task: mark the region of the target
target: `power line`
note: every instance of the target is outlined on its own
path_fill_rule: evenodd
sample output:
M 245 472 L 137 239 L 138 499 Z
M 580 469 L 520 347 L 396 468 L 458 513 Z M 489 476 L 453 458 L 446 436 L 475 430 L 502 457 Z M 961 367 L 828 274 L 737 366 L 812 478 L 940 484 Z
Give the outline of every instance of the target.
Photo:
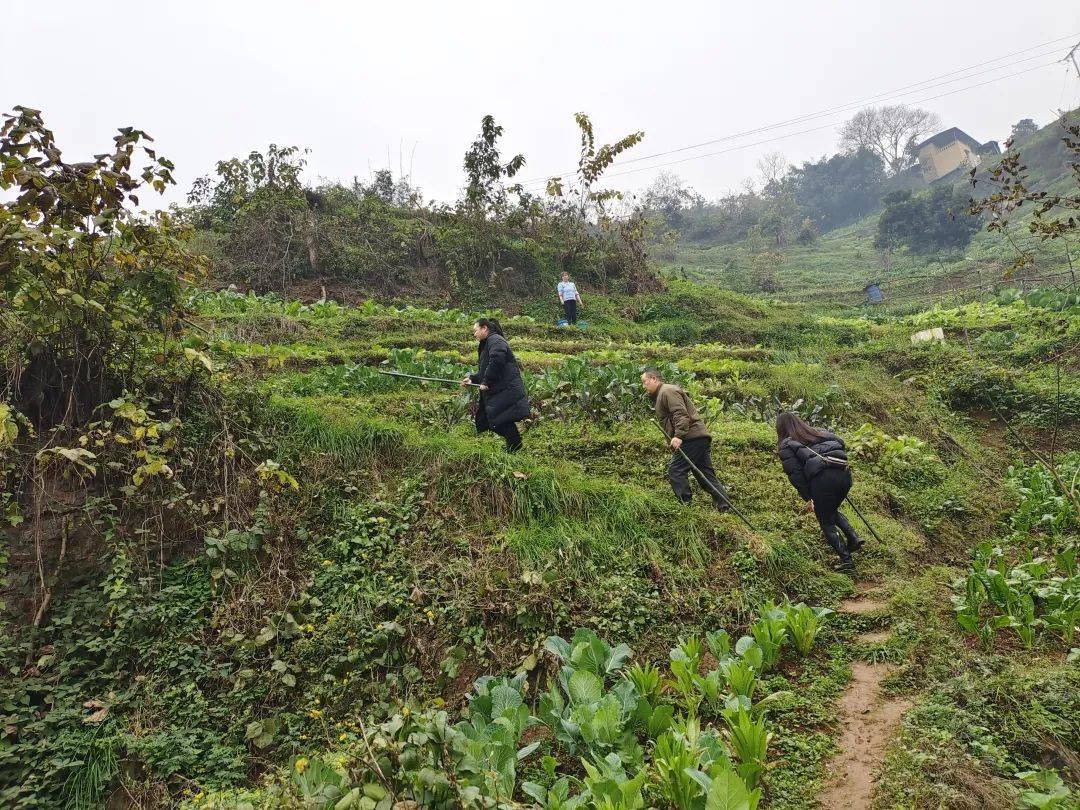
M 943 78 L 968 71 L 1024 53 L 1042 48 L 1065 39 L 1071 39 L 1072 35 L 1046 42 L 970 66 L 945 73 L 917 82 L 872 95 L 859 100 L 850 102 L 752 129 L 727 135 L 714 139 L 683 147 L 625 160 L 623 164 L 631 163 L 685 151 L 744 136 L 817 118 L 888 97 L 899 95 L 907 95 L 932 88 L 922 87 Z M 989 73 L 1039 58 L 1051 55 L 1057 51 L 1053 49 L 1044 53 L 1036 54 L 1006 65 L 1000 65 L 971 75 L 954 78 L 934 86 L 942 86 Z M 548 178 L 538 178 L 524 182 L 527 183 L 539 182 Z
M 734 139 L 811 120 L 876 101 L 882 101 L 913 94 L 1005 69 L 1029 61 L 1051 55 L 1053 51 L 1032 55 L 1016 61 L 930 85 L 941 79 L 981 67 L 1073 38 L 1077 34 L 1070 34 L 969 66 L 938 75 L 930 78 L 869 96 L 861 99 L 770 124 L 730 134 L 694 144 L 621 161 L 623 165 L 675 154 Z M 561 173 L 523 181 L 522 185 L 528 186 L 545 184 L 549 179 L 566 177 L 575 173 L 575 169 Z M 803 132 L 815 131 L 821 128 L 814 128 Z
M 778 140 L 782 140 L 813 132 L 830 129 L 841 122 L 832 121 L 827 123 L 809 127 L 805 130 L 800 130 L 760 140 L 756 140 L 749 144 L 741 144 L 712 152 L 707 152 L 676 160 L 635 168 L 629 168 L 624 172 L 618 172 L 604 175 L 605 179 L 633 174 L 652 171 L 656 168 L 662 168 L 705 158 L 713 158 L 721 154 L 773 143 Z M 919 99 L 914 104 L 922 104 L 940 98 L 964 92 L 1007 79 L 1011 79 L 1046 67 L 1050 67 L 1058 63 L 1050 62 L 1023 70 L 1019 70 L 1006 76 L 1001 76 L 944 93 Z M 555 175 L 554 177 L 562 178 L 569 175 Z
M 683 159 L 613 174 L 605 174 L 606 179 L 640 171 L 644 171 L 722 154 L 741 149 L 773 142 L 787 138 L 818 131 L 836 126 L 841 121 L 835 120 L 825 124 L 746 144 L 742 144 L 714 152 L 691 156 Z M 1003 76 L 998 77 L 951 91 L 917 100 L 912 103 L 919 104 L 976 88 L 1002 80 L 1014 77 L 1056 64 L 1051 62 Z M 689 150 L 698 146 L 682 148 L 645 157 L 624 161 L 624 164 Z M 782 125 L 775 125 L 752 130 L 712 141 L 711 143 L 732 139 L 751 132 L 759 132 L 777 128 Z M 546 180 L 528 181 L 522 185 L 546 184 Z M 1012 64 L 1001 66 L 995 70 L 1013 66 L 1027 60 L 1021 60 Z M 553 175 L 561 179 L 577 171 L 573 170 L 563 175 Z M 963 78 L 968 79 L 994 71 L 987 71 Z M 808 116 L 803 120 L 810 120 L 821 115 Z M 939 87 L 953 82 L 945 82 Z

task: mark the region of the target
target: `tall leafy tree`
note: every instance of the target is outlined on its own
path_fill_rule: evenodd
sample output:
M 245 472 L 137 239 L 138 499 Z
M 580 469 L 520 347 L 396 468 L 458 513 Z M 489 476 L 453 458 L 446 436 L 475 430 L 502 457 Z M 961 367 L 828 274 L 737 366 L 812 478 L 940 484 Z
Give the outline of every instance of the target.
M 503 180 L 512 178 L 524 167 L 526 160 L 523 154 L 517 154 L 504 164 L 497 142 L 504 132 L 504 128 L 496 123 L 492 115 L 486 115 L 482 120 L 480 133 L 465 154 L 464 165 L 467 181 L 465 196 L 468 206 L 477 212 L 486 212 L 491 206 L 501 204 L 505 198 L 505 191 L 502 185 Z
M 658 278 L 648 270 L 643 243 L 646 219 L 639 207 L 617 222 L 609 215 L 608 204 L 624 198 L 619 190 L 595 188 L 599 181 L 618 156 L 641 142 L 645 132 L 633 132 L 612 143 L 598 145 L 591 119 L 583 112 L 574 115 L 580 134 L 580 149 L 577 169 L 568 185 L 562 176 L 549 178 L 547 185 L 551 223 L 567 246 L 562 257 L 562 264 L 569 269 L 583 259 L 597 275 L 600 285 L 606 286 L 610 275 L 617 269 L 630 292 L 656 288 Z M 596 255 L 597 244 L 605 244 L 612 253 L 603 259 Z
M 679 230 L 684 226 L 686 210 L 702 201 L 700 195 L 687 185 L 674 173 L 661 171 L 642 195 L 641 202 L 646 213 L 651 217 L 659 217 L 667 228 Z
M 1030 118 L 1024 118 L 1012 125 L 1010 140 L 1014 141 L 1028 137 L 1040 131 L 1038 125 Z
M 853 222 L 881 206 L 881 190 L 885 180 L 885 172 L 881 162 L 870 150 L 860 149 L 850 153 L 840 153 L 816 162 L 807 162 L 790 172 L 795 191 L 795 199 L 799 206 L 817 225 L 822 232 Z
M 160 193 L 173 183 L 173 164 L 148 145 L 152 140 L 144 131 L 124 126 L 113 139 L 112 149 L 83 162 L 67 162 L 38 110 L 18 106 L 0 125 L 0 188 L 10 195 L 0 206 L 0 308 L 14 315 L 18 333 L 4 336 L 18 340 L 15 349 L 25 367 L 15 378 L 22 406 L 42 425 L 73 424 L 88 418 L 96 406 L 125 386 L 135 388 L 147 367 L 139 361 L 152 335 L 169 332 L 183 315 L 182 284 L 202 271 L 201 263 L 185 249 L 181 231 L 168 214 L 142 215 L 136 211 L 144 188 Z
M 197 179 L 188 195 L 196 223 L 226 235 L 225 252 L 231 271 L 249 279 L 254 286 L 261 289 L 276 287 L 283 290 L 301 273 L 317 274 L 320 270 L 316 210 L 320 203 L 318 195 L 305 188 L 302 176 L 306 163 L 306 151 L 298 147 L 271 144 L 265 152 L 251 151 L 246 158 L 233 158 L 216 163 L 215 175 Z
M 633 132 L 613 143 L 597 146 L 592 122 L 588 115 L 580 112 L 575 114 L 575 121 L 580 131 L 580 152 L 573 190 L 577 198 L 579 210 L 584 218 L 593 209 L 602 216 L 605 203 L 622 197 L 621 192 L 609 189 L 597 190 L 594 186 L 619 155 L 641 142 L 645 136 L 643 131 Z M 563 177 L 554 177 L 548 181 L 548 195 L 558 197 L 564 196 L 565 191 Z
M 1021 153 L 1013 148 L 1013 141 L 1006 142 L 1007 153 L 990 171 L 986 181 L 992 192 L 970 202 L 970 212 L 974 215 L 988 214 L 987 230 L 1005 235 L 1017 251 L 1016 259 L 1006 271 L 1006 277 L 1035 263 L 1034 254 L 1018 245 L 1010 234 L 1010 222 L 1014 214 L 1025 205 L 1033 212 L 1027 230 L 1040 241 L 1060 246 L 1068 262 L 1072 283 L 1076 284 L 1075 257 L 1077 253 L 1076 241 L 1080 236 L 1080 124 L 1072 118 L 1066 117 L 1061 120 L 1063 146 L 1067 149 L 1068 183 L 1055 184 L 1053 191 L 1033 187 Z M 980 176 L 974 169 L 970 174 L 973 187 L 977 186 Z
M 916 196 L 907 190 L 895 192 L 883 198 L 886 206 L 879 219 L 874 245 L 878 250 L 888 251 L 904 248 L 923 254 L 966 247 L 979 227 L 978 217 L 969 214 L 967 196 L 950 186 L 942 185 Z

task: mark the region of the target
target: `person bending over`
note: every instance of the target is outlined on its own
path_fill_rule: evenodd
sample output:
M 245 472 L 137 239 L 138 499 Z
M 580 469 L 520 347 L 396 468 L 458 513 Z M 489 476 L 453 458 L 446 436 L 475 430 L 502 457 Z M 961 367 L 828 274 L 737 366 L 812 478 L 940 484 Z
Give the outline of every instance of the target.
M 711 457 L 711 436 L 687 394 L 677 385 L 665 383 L 659 371 L 648 367 L 641 376 L 642 384 L 654 404 L 655 416 L 669 441 L 673 453 L 668 468 L 669 481 L 677 497 L 686 504 L 692 501 L 689 475 L 691 471 L 701 487 L 709 493 L 717 510 L 726 512 L 730 507 L 727 494 L 717 479 Z
M 497 320 L 493 318 L 481 318 L 473 324 L 473 333 L 478 341 L 478 372 L 467 376 L 461 383 L 463 387 L 471 383 L 479 384 L 480 397 L 475 419 L 477 433 L 491 430 L 505 439 L 507 452 L 515 452 L 521 448 L 522 440 L 516 422 L 528 417 L 531 408 L 519 367 Z
M 852 474 L 848 464 L 843 440 L 828 430 L 813 427 L 792 412 L 780 412 L 776 421 L 779 454 L 784 470 L 793 486 L 814 512 L 826 540 L 838 555 L 842 567 L 851 568 L 851 553 L 862 547 L 864 543 L 839 508 L 852 486 Z

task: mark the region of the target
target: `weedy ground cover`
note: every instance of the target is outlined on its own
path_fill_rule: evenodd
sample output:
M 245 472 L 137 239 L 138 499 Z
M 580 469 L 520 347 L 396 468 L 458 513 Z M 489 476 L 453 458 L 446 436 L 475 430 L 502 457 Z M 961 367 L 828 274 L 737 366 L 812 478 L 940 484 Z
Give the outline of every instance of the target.
M 853 580 L 832 570 L 819 530 L 780 474 L 769 419 L 782 404 L 838 429 L 853 443 L 856 500 L 886 543 L 867 547 L 857 572 L 893 593 L 899 628 L 885 651 L 898 666 L 893 688 L 929 694 L 942 709 L 913 715 L 885 779 L 916 796 L 933 796 L 961 739 L 966 760 L 1006 792 L 1029 787 L 1016 773 L 1055 765 L 1045 753 L 1075 747 L 1061 722 L 1070 698 L 1049 684 L 986 687 L 979 749 L 957 728 L 938 746 L 923 732 L 962 699 L 961 671 L 1007 659 L 1008 667 L 1057 673 L 1068 648 L 1047 618 L 1058 568 L 1041 571 L 1076 528 L 1044 474 L 998 445 L 984 445 L 979 401 L 958 396 L 956 364 L 970 353 L 966 345 L 910 350 L 911 321 L 807 317 L 803 310 L 675 284 L 669 293 L 646 299 L 596 298 L 587 332 L 507 319 L 535 402 L 521 455 L 506 456 L 495 437 L 473 435 L 468 392 L 378 376 L 381 367 L 457 378 L 476 361 L 468 314 L 388 305 L 308 305 L 230 293 L 200 299 L 205 336 L 186 335 L 184 346 L 207 357 L 231 418 L 216 423 L 210 409 L 185 415 L 173 433 L 182 447 L 214 447 L 213 458 L 242 458 L 242 473 L 213 479 L 201 465 L 174 467 L 185 492 L 169 495 L 217 526 L 189 534 L 190 544 L 162 561 L 121 524 L 101 519 L 109 553 L 100 573 L 72 582 L 36 637 L 5 636 L 2 683 L 7 746 L 0 754 L 0 774 L 8 803 L 97 806 L 118 789 L 146 799 L 222 807 L 288 801 L 376 808 L 391 795 L 452 807 L 467 799 L 558 807 L 650 803 L 696 808 L 724 791 L 746 806 L 810 807 L 834 742 L 833 701 L 846 678 L 858 624 L 806 606 L 834 606 Z M 636 378 L 644 364 L 657 364 L 691 391 L 710 424 L 719 476 L 760 531 L 754 535 L 699 503 L 685 510 L 672 499 L 665 478 L 666 452 Z M 949 332 L 967 327 L 975 356 L 1027 387 L 1018 425 L 1040 442 L 1051 437 L 1057 391 L 1026 358 L 1055 351 L 1074 330 L 1075 315 L 1026 303 L 956 313 Z M 980 540 L 1032 535 L 1031 559 L 1006 556 L 1005 580 L 1020 565 L 1036 608 L 1032 654 L 1012 628 L 1000 630 L 989 653 L 965 637 L 950 608 L 950 588 Z M 1015 730 L 995 722 L 992 708 L 1037 693 L 1047 716 Z M 706 344 L 679 347 L 662 328 L 688 322 Z M 215 499 L 224 484 L 244 492 L 248 508 Z M 1054 747 L 1021 740 L 1034 730 L 1054 733 Z M 1018 336 L 1010 346 L 989 337 L 1004 325 Z M 1061 447 L 1073 428 L 1066 413 L 1058 429 Z

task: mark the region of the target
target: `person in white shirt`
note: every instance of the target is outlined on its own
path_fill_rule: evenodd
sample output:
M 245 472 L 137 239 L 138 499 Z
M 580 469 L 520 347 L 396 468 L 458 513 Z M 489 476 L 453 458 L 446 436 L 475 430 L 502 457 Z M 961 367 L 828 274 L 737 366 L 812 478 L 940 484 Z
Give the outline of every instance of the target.
M 574 282 L 570 281 L 569 273 L 563 272 L 561 276 L 561 280 L 557 286 L 558 293 L 560 302 L 563 307 L 566 319 L 569 324 L 576 324 L 577 320 L 577 310 L 580 303 L 582 303 L 580 295 Z

